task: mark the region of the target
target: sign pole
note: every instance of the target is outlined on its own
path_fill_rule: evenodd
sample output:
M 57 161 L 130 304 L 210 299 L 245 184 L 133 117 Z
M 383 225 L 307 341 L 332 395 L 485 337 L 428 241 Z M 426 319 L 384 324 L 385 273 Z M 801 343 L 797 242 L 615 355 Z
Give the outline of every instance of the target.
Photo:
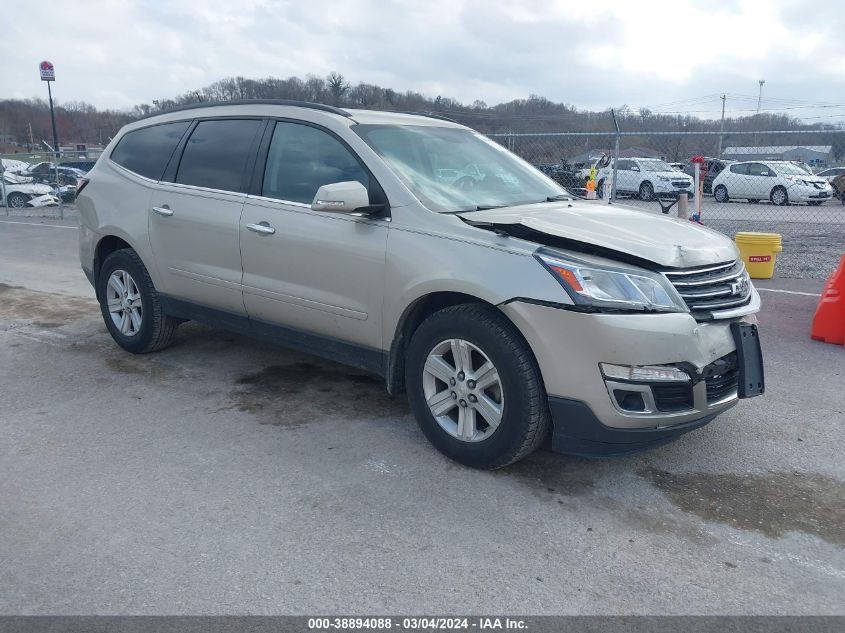
M 48 88 L 48 95 L 51 118 L 53 138 L 54 164 L 56 187 L 56 192 L 59 202 L 59 208 L 60 218 L 63 219 L 64 212 L 59 177 L 58 165 L 60 157 L 60 149 L 58 140 L 56 122 L 50 83 L 55 80 L 55 72 L 53 64 L 48 61 L 42 61 L 39 65 L 39 69 L 41 80 L 47 82 Z

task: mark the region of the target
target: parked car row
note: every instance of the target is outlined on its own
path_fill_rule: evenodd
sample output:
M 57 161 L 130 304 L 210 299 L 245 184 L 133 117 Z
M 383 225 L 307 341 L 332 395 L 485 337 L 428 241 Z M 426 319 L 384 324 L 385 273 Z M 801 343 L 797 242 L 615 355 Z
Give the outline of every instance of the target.
M 87 171 L 65 164 L 56 165 L 48 160 L 30 165 L 22 161 L 3 159 L 4 181 L 6 188 L 6 205 L 15 208 L 21 208 L 25 206 L 42 206 L 59 203 L 59 198 L 64 202 L 74 202 L 79 181 L 86 176 Z M 87 163 L 91 161 L 73 161 L 77 163 Z

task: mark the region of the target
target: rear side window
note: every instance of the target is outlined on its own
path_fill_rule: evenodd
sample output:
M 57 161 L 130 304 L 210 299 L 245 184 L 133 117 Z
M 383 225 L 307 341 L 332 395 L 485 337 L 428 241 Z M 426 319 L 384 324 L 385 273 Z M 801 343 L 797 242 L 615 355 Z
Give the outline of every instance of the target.
M 730 166 L 730 171 L 736 174 L 747 175 L 749 166 L 748 164 L 735 164 Z
M 159 180 L 162 176 L 166 166 L 179 142 L 189 125 L 187 121 L 157 125 L 129 132 L 122 137 L 117 146 L 112 152 L 111 159 L 118 164 L 135 173 L 154 180 Z
M 250 157 L 253 140 L 261 125 L 260 120 L 214 120 L 200 122 L 191 135 L 182 154 L 175 181 L 179 183 L 227 191 L 245 192 L 244 181 L 244 173 Z
M 295 123 L 277 122 L 267 157 L 262 189 L 262 196 L 288 201 L 310 204 L 320 186 L 340 182 L 357 181 L 369 188 L 369 176 L 353 154 L 339 141 L 328 133 L 310 126 Z

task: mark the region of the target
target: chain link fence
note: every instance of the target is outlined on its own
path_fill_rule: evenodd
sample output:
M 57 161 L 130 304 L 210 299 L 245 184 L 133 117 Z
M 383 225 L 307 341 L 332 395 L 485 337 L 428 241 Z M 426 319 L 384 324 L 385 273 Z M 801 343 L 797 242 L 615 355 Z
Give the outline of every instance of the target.
M 783 235 L 784 251 L 777 264 L 778 276 L 821 278 L 827 277 L 845 250 L 845 131 L 772 131 L 717 133 L 673 132 L 573 133 L 520 133 L 490 134 L 491 138 L 521 156 L 576 195 L 587 197 L 587 179 L 593 174 L 597 197 L 619 204 L 657 213 L 678 214 L 679 198 L 686 198 L 690 216 L 711 228 L 733 237 L 739 231 L 773 232 Z

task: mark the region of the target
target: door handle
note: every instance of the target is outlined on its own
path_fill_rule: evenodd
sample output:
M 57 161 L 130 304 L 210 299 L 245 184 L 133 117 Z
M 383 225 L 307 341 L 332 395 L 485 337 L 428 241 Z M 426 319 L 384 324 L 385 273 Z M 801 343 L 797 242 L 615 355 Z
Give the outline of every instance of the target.
M 153 212 L 162 216 L 168 217 L 172 216 L 174 212 L 166 205 L 160 207 L 155 205 L 152 209 Z
M 247 224 L 246 227 L 248 230 L 264 235 L 271 235 L 275 234 L 276 230 L 266 222 L 261 222 L 256 224 Z

